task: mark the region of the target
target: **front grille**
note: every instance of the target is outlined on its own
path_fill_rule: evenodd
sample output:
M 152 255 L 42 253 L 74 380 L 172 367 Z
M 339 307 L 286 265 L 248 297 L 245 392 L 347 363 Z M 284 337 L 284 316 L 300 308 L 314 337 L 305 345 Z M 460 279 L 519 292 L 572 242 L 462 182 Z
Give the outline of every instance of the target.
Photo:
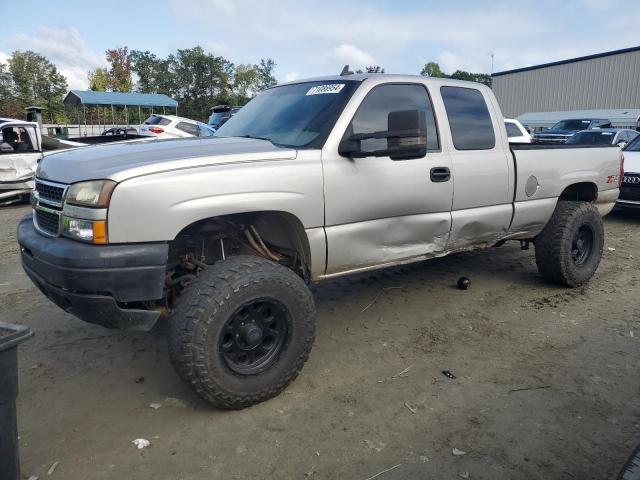
M 630 187 L 622 186 L 620 189 L 619 199 L 623 200 L 640 201 L 640 187 Z
M 36 190 L 40 199 L 45 201 L 52 202 L 56 204 L 62 204 L 65 187 L 63 186 L 56 186 L 36 180 Z
M 46 211 L 44 210 L 36 209 L 34 210 L 36 222 L 38 229 L 46 233 L 53 235 L 58 235 L 59 229 L 59 223 L 60 217 L 58 213 Z

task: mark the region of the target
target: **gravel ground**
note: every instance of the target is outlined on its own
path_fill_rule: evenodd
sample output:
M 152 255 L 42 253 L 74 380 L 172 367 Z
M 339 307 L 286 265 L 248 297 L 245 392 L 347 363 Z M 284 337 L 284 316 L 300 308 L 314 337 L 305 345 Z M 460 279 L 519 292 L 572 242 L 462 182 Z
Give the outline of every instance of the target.
M 0 321 L 24 323 L 36 332 L 35 337 L 20 347 L 19 431 L 23 474 L 55 479 L 201 479 L 206 478 L 365 479 L 390 468 L 377 479 L 596 479 L 613 478 L 640 437 L 640 322 L 638 318 L 640 239 L 640 215 L 615 213 L 606 218 L 605 256 L 597 274 L 588 286 L 572 290 L 546 285 L 536 273 L 533 251 L 522 251 L 514 244 L 314 286 L 318 312 L 317 339 L 309 361 L 299 378 L 279 397 L 241 412 L 214 411 L 181 383 L 168 361 L 165 324 L 146 334 L 112 331 L 80 322 L 51 304 L 32 286 L 20 268 L 15 235 L 16 224 L 28 207 L 0 209 Z M 472 287 L 464 292 L 453 287 L 461 274 L 471 278 Z M 137 438 L 149 439 L 152 446 L 138 451 L 131 442 Z M 457 378 L 446 378 L 441 371 L 450 370 Z M 51 476 L 46 473 L 55 462 L 60 462 Z M 467 454 L 453 455 L 454 447 Z

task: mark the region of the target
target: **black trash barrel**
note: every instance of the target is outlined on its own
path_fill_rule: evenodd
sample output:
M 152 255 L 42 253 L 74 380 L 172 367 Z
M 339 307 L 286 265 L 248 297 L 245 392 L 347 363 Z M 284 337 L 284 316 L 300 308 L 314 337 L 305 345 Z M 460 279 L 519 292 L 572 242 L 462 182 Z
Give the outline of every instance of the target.
M 20 474 L 18 448 L 16 406 L 16 398 L 18 394 L 18 380 L 17 345 L 34 334 L 28 327 L 0 322 L 0 480 L 19 480 Z

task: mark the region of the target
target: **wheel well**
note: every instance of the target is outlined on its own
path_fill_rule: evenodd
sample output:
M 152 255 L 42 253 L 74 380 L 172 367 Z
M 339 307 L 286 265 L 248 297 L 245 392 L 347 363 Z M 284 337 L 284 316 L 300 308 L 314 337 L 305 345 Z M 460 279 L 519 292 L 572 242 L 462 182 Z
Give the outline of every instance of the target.
M 580 201 L 591 202 L 596 200 L 597 196 L 597 187 L 594 183 L 588 182 L 581 182 L 566 187 L 559 197 L 560 200 L 575 201 Z
M 306 281 L 310 280 L 311 264 L 311 256 L 309 243 L 304 227 L 299 219 L 290 213 L 278 211 L 262 211 L 218 216 L 200 220 L 184 227 L 169 245 L 168 273 L 168 282 L 172 282 L 186 274 L 191 276 L 203 268 L 229 256 L 246 254 L 262 256 L 292 269 Z

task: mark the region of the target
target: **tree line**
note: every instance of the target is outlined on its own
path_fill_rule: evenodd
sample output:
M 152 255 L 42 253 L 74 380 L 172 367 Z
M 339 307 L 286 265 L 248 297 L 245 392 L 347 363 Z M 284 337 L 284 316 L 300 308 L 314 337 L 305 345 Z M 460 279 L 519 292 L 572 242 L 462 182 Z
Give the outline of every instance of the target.
M 179 102 L 179 115 L 206 121 L 211 107 L 218 104 L 243 105 L 259 92 L 277 83 L 273 73 L 276 63 L 272 58 L 260 59 L 256 64 L 235 64 L 227 59 L 206 51 L 200 46 L 179 50 L 164 57 L 160 57 L 150 51 L 132 50 L 125 46 L 107 50 L 105 54 L 108 67 L 96 69 L 88 72 L 89 89 L 99 91 L 157 93 L 165 94 Z M 0 117 L 25 118 L 25 108 L 32 105 L 45 107 L 44 120 L 51 123 L 76 123 L 77 117 L 64 109 L 62 102 L 68 90 L 67 81 L 54 64 L 41 54 L 30 50 L 13 52 L 7 63 L 0 62 Z M 475 81 L 491 86 L 491 77 L 485 74 L 471 73 L 459 70 L 451 74 L 445 74 L 436 62 L 429 62 L 422 68 L 421 75 Z M 377 65 L 364 68 L 367 73 L 385 73 L 385 69 Z

